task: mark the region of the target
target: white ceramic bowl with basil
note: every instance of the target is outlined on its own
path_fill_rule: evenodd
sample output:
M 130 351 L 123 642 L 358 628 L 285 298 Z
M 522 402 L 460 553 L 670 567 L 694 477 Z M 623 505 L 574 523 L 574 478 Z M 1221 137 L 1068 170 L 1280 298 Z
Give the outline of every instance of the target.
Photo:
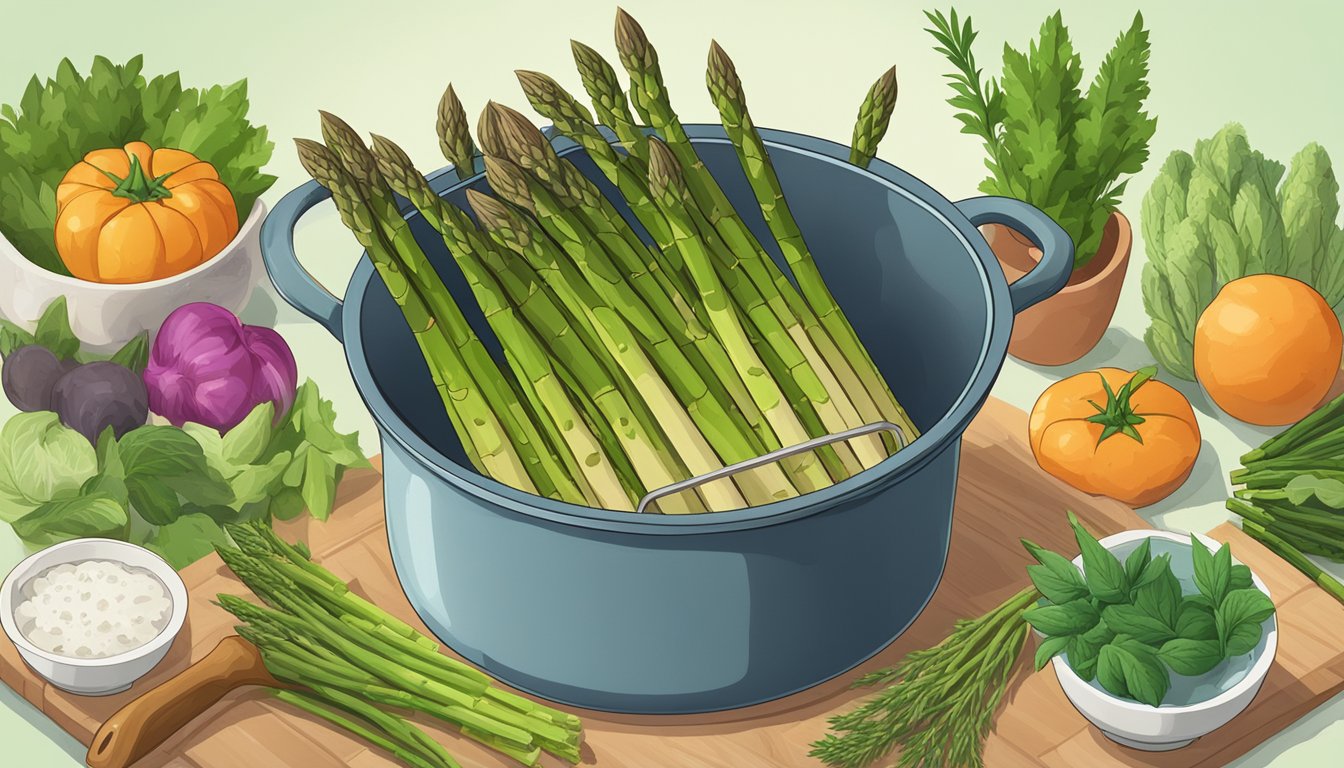
M 1062 689 L 1078 711 L 1110 739 L 1125 746 L 1148 751 L 1165 751 L 1180 748 L 1226 724 L 1247 708 L 1260 689 L 1273 662 L 1277 647 L 1277 615 L 1271 615 L 1262 622 L 1260 640 L 1250 653 L 1225 659 L 1205 675 L 1190 677 L 1171 672 L 1171 686 L 1157 707 L 1115 696 L 1105 690 L 1097 680 L 1083 680 L 1068 664 L 1066 653 L 1057 655 L 1051 661 Z M 1152 557 L 1171 553 L 1171 571 L 1181 583 L 1183 595 L 1197 593 L 1189 535 L 1152 530 L 1135 530 L 1100 539 L 1100 544 L 1123 561 L 1148 538 Z M 1253 586 L 1269 597 L 1269 591 L 1258 575 L 1251 574 Z M 1197 536 L 1212 552 L 1222 545 L 1205 536 Z M 1081 555 L 1072 562 L 1084 571 Z

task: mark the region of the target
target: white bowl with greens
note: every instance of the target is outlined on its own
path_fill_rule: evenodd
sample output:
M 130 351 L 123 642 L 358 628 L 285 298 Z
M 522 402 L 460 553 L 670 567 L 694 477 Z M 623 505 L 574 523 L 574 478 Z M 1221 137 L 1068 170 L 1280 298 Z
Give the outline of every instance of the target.
M 1038 649 L 1037 667 L 1049 657 L 1063 691 L 1079 712 L 1114 742 L 1143 751 L 1175 750 L 1222 726 L 1246 709 L 1261 688 L 1277 650 L 1277 622 L 1265 583 L 1231 557 L 1229 548 L 1203 536 L 1193 537 L 1155 530 L 1136 530 L 1113 535 L 1098 542 L 1080 532 L 1081 555 L 1070 564 L 1082 578 L 1074 581 L 1060 568 L 1060 561 L 1034 550 L 1042 564 L 1031 568 L 1033 578 L 1049 602 L 1028 612 L 1027 618 L 1044 637 Z M 1081 633 L 1067 634 L 1087 622 L 1085 602 L 1096 601 L 1102 606 L 1095 624 Z M 1075 613 L 1076 626 L 1067 626 L 1069 612 Z M 1088 597 L 1065 601 L 1084 589 Z

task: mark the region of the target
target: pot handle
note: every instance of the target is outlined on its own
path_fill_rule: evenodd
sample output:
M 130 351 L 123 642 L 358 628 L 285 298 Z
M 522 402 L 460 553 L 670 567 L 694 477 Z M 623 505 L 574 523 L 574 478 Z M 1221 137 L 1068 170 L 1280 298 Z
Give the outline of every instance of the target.
M 1074 261 L 1074 245 L 1068 234 L 1050 217 L 1032 205 L 1012 198 L 993 196 L 965 199 L 954 204 L 973 225 L 998 224 L 1008 226 L 1020 233 L 1042 252 L 1042 258 L 1032 270 L 1007 287 L 1015 315 L 1060 291 L 1066 284 L 1072 272 Z
M 342 326 L 343 303 L 313 278 L 300 264 L 294 249 L 294 232 L 301 217 L 316 205 L 330 198 L 330 192 L 314 181 L 309 181 L 284 196 L 263 222 L 260 235 L 263 261 L 270 279 L 281 297 L 297 310 L 320 324 L 339 341 L 344 342 Z

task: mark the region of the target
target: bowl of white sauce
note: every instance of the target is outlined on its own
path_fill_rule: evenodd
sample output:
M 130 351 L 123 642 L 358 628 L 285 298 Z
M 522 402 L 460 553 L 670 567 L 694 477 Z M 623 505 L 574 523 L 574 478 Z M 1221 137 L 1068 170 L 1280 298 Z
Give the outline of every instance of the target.
M 108 539 L 86 538 L 59 543 L 33 554 L 17 565 L 0 586 L 0 624 L 29 667 L 57 687 L 81 695 L 107 695 L 123 691 L 162 661 L 184 623 L 188 605 L 187 589 L 176 571 L 159 556 L 140 546 Z

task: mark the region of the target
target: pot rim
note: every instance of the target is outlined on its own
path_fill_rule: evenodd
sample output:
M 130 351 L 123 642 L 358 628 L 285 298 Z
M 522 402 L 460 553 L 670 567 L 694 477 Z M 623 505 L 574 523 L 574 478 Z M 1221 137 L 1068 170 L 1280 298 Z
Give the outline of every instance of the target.
M 1057 655 L 1050 660 L 1057 676 L 1069 678 L 1110 704 L 1128 712 L 1157 713 L 1176 716 L 1213 710 L 1228 705 L 1248 691 L 1261 685 L 1269 672 L 1277 653 L 1278 614 L 1276 605 L 1272 627 L 1267 634 L 1264 651 L 1254 662 L 1243 678 L 1230 688 L 1209 699 L 1188 705 L 1155 707 L 1121 698 L 1092 686 L 1091 682 L 1083 679 Z M 1189 546 L 1189 534 L 1184 535 L 1173 532 L 1153 529 L 1139 529 L 1118 533 L 1101 539 L 1099 543 L 1108 550 L 1135 541 L 1155 538 Z M 1252 571 L 1252 580 L 1255 587 L 1272 599 L 1270 591 L 1258 574 Z M 1203 534 L 1193 533 L 1206 546 L 1214 549 L 1221 547 L 1221 543 Z M 1071 562 L 1082 571 L 1082 558 L 1080 554 Z
M 49 271 L 31 261 L 0 233 L 0 253 L 16 264 L 19 271 L 60 287 L 109 294 L 133 294 L 150 292 L 158 288 L 199 277 L 203 273 L 247 250 L 242 247 L 248 238 L 254 237 L 266 217 L 267 207 L 262 199 L 258 198 L 232 240 L 215 255 L 186 271 L 153 280 L 134 283 L 104 283 L 82 279 Z
M 1128 260 L 1132 252 L 1133 238 L 1132 222 L 1118 209 L 1114 209 L 1107 220 L 1115 220 L 1117 228 L 1116 246 L 1113 250 L 1114 255 L 1098 273 L 1079 283 L 1068 283 L 1056 295 L 1062 295 L 1081 292 L 1097 285 L 1120 269 Z M 1032 243 L 1016 231 L 1006 227 L 1001 227 L 1016 241 L 1032 251 L 1039 251 Z
M 347 286 L 341 320 L 346 358 L 360 394 L 385 440 L 389 439 L 439 478 L 514 515 L 585 528 L 650 535 L 691 535 L 741 530 L 779 524 L 820 513 L 852 497 L 874 493 L 913 474 L 959 441 L 960 436 L 983 404 L 1006 356 L 1013 314 L 1006 281 L 987 242 L 954 204 L 918 179 L 879 159 L 864 170 L 848 163 L 849 148 L 827 140 L 787 131 L 760 128 L 766 146 L 802 155 L 861 174 L 924 209 L 954 234 L 976 266 L 986 307 L 985 339 L 969 379 L 945 414 L 905 448 L 874 467 L 821 490 L 764 505 L 728 511 L 690 515 L 635 514 L 568 503 L 520 491 L 456 463 L 430 445 L 409 424 L 409 420 L 387 400 L 372 377 L 364 351 L 360 323 L 364 298 L 375 271 L 369 259 L 362 257 Z M 730 144 L 722 126 L 688 123 L 686 132 L 695 143 Z M 451 167 L 429 177 L 435 191 L 442 196 L 477 178 L 479 173 L 462 182 Z M 579 144 L 558 136 L 551 141 L 560 156 L 581 151 Z M 611 142 L 615 137 L 604 128 L 603 132 Z

